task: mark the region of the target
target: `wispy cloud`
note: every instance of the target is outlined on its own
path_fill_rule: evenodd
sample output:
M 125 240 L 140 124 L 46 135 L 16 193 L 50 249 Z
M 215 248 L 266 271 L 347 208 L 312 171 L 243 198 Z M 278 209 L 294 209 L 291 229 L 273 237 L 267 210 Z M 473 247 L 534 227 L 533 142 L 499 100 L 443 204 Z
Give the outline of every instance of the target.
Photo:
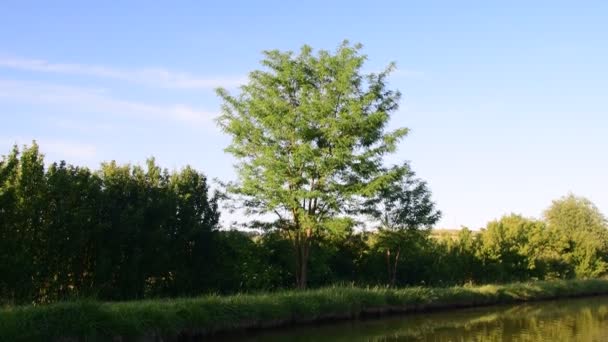
M 49 124 L 60 129 L 70 131 L 75 131 L 84 134 L 98 133 L 100 132 L 109 133 L 114 131 L 118 128 L 114 125 L 110 124 L 106 122 L 96 122 L 94 123 L 64 118 L 57 116 L 53 117 L 48 117 L 47 119 Z
M 0 67 L 20 70 L 72 75 L 112 79 L 145 85 L 154 87 L 188 89 L 205 89 L 219 87 L 234 87 L 242 84 L 246 81 L 244 77 L 201 77 L 187 73 L 174 71 L 161 68 L 122 69 L 105 66 L 68 63 L 53 63 L 45 60 L 17 58 L 13 57 L 4 57 L 0 56 Z
M 0 154 L 4 155 L 9 152 L 11 146 L 17 144 L 18 146 L 29 145 L 35 140 L 41 147 L 41 152 L 48 155 L 53 158 L 50 160 L 72 159 L 76 159 L 80 161 L 90 161 L 95 160 L 97 153 L 97 148 L 93 145 L 76 141 L 68 140 L 63 140 L 48 138 L 40 138 L 36 139 L 29 137 L 18 136 L 16 137 L 4 137 L 0 138 L 0 146 L 3 148 Z
M 60 85 L 41 82 L 24 81 L 0 79 L 0 98 L 4 98 L 10 101 L 19 101 L 28 103 L 49 104 L 79 109 L 83 112 L 94 112 L 112 114 L 138 116 L 150 119 L 164 119 L 202 125 L 211 123 L 216 113 L 201 110 L 184 104 L 162 105 L 119 99 L 111 96 L 104 90 Z
M 95 158 L 97 154 L 97 148 L 93 145 L 69 141 L 57 140 L 44 140 L 40 142 L 44 149 L 52 153 L 60 155 L 66 158 L 91 159 Z

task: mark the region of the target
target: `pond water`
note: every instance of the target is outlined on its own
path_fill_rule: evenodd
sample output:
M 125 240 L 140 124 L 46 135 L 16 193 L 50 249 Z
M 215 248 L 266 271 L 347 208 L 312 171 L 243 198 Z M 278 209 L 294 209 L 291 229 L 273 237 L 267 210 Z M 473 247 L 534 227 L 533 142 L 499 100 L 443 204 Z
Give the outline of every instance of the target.
M 392 316 L 386 318 L 361 320 L 286 328 L 263 331 L 250 331 L 228 336 L 217 337 L 216 341 L 286 341 L 290 342 L 309 341 L 468 341 L 608 341 L 608 297 L 593 297 L 582 299 L 574 299 L 505 306 L 498 306 L 437 312 L 433 313 Z

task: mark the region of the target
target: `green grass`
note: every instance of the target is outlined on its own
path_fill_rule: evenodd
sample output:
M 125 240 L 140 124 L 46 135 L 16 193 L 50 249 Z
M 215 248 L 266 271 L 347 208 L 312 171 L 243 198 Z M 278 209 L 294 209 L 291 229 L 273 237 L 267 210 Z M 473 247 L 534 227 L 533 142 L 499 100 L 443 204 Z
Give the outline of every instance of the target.
M 20 341 L 45 340 L 60 337 L 86 337 L 88 341 L 105 340 L 115 336 L 132 337 L 146 335 L 175 336 L 179 334 L 204 334 L 235 329 L 271 326 L 327 319 L 355 317 L 376 312 L 417 312 L 433 309 L 488 305 L 494 304 L 604 294 L 608 294 L 608 279 L 553 281 L 467 287 L 432 288 L 414 287 L 398 289 L 381 288 L 331 287 L 306 291 L 286 291 L 271 293 L 224 296 L 207 296 L 192 298 L 105 303 L 93 301 L 64 302 L 50 305 L 11 307 L 0 309 L 0 340 Z

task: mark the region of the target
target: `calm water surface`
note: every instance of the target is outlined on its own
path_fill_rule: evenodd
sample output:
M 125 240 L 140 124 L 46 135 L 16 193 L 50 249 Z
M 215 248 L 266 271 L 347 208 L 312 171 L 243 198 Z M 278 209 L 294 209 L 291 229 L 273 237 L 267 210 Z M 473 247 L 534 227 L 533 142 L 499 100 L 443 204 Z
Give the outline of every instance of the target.
M 286 341 L 290 342 L 307 341 L 524 341 L 608 341 L 608 297 L 595 297 L 583 299 L 565 300 L 508 306 L 499 306 L 449 311 L 425 314 L 394 316 L 388 318 L 363 320 L 321 325 L 286 328 L 278 330 L 247 332 L 236 335 L 218 337 L 215 341 Z

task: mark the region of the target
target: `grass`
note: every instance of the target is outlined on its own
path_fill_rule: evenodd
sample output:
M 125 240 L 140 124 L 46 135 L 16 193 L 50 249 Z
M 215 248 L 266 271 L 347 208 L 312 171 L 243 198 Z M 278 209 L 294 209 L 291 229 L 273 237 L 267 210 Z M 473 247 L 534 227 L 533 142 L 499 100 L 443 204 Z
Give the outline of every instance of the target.
M 245 328 L 257 328 L 323 320 L 351 318 L 367 315 L 394 312 L 416 312 L 432 310 L 560 298 L 608 294 L 608 280 L 600 279 L 553 281 L 462 287 L 435 288 L 423 287 L 412 287 L 397 289 L 383 288 L 331 287 L 306 291 L 285 291 L 273 293 L 235 295 L 231 296 L 206 296 L 191 298 L 114 302 L 79 301 L 37 306 L 23 306 L 0 309 L 0 341 L 32 341 L 66 337 L 91 341 L 112 339 L 117 336 L 129 338 L 147 336 L 184 337 Z

